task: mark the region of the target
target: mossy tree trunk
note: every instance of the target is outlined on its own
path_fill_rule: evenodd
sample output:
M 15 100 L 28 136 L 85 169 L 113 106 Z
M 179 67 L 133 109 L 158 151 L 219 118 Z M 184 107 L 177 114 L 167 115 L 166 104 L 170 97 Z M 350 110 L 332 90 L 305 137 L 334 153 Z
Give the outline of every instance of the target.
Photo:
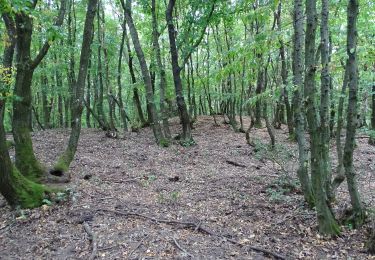
M 2 17 L 6 26 L 8 37 L 8 41 L 4 50 L 3 61 L 3 66 L 4 70 L 2 75 L 0 75 L 0 88 L 3 92 L 0 93 L 1 98 L 0 99 L 0 194 L 2 194 L 10 206 L 14 207 L 16 206 L 20 206 L 24 208 L 29 208 L 41 205 L 44 198 L 45 192 L 48 190 L 43 186 L 29 180 L 18 172 L 18 171 L 13 165 L 9 156 L 4 125 L 5 99 L 9 90 L 10 92 L 10 83 L 6 80 L 12 77 L 12 64 L 15 46 L 16 44 L 16 26 L 12 16 L 4 13 Z
M 349 80 L 348 84 L 349 90 L 349 95 L 347 115 L 346 140 L 344 150 L 344 167 L 353 211 L 353 215 L 351 217 L 351 221 L 354 227 L 358 227 L 363 224 L 365 216 L 364 208 L 360 198 L 356 176 L 353 164 L 353 154 L 355 143 L 355 136 L 357 124 L 357 116 L 358 104 L 357 100 L 358 80 L 358 73 L 357 56 L 356 52 L 357 48 L 357 26 L 356 28 L 358 13 L 358 0 L 349 0 L 347 11 L 348 18 L 347 35 L 347 44 L 348 66 Z
M 30 133 L 30 129 L 32 105 L 32 94 L 31 87 L 34 70 L 35 70 L 47 53 L 50 47 L 50 41 L 47 40 L 41 48 L 37 56 L 33 60 L 31 57 L 31 46 L 33 25 L 32 22 L 32 16 L 22 11 L 15 15 L 16 33 L 16 66 L 17 70 L 14 90 L 14 94 L 22 99 L 13 103 L 13 134 L 15 142 L 16 158 L 16 165 L 21 173 L 32 180 L 38 180 L 44 175 L 44 169 L 35 157 Z M 63 23 L 67 0 L 62 0 L 59 14 L 54 25 L 59 26 Z M 35 9 L 37 1 L 35 0 L 29 3 L 29 9 Z
M 68 144 L 66 149 L 63 153 L 59 158 L 57 163 L 54 167 L 54 171 L 66 172 L 68 170 L 69 166 L 73 159 L 77 149 L 81 128 L 81 120 L 83 108 L 84 96 L 84 89 L 87 75 L 87 71 L 90 57 L 91 53 L 91 45 L 93 34 L 93 23 L 95 16 L 97 10 L 98 0 L 89 0 L 87 7 L 87 9 L 84 27 L 83 36 L 80 59 L 79 70 L 78 76 L 75 82 L 74 93 L 74 101 L 72 104 L 72 128 Z
M 325 171 L 324 171 L 321 153 L 321 132 L 319 127 L 318 112 L 316 98 L 316 85 L 315 78 L 316 70 L 315 45 L 317 21 L 316 0 L 306 0 L 306 28 L 305 49 L 305 80 L 304 84 L 305 102 L 307 113 L 307 118 L 310 136 L 310 145 L 311 155 L 310 159 L 311 163 L 311 174 L 312 184 L 314 192 L 318 223 L 319 232 L 323 234 L 332 235 L 337 235 L 340 233 L 340 229 L 328 204 L 327 200 L 327 196 L 324 183 L 325 185 L 326 176 L 324 176 Z

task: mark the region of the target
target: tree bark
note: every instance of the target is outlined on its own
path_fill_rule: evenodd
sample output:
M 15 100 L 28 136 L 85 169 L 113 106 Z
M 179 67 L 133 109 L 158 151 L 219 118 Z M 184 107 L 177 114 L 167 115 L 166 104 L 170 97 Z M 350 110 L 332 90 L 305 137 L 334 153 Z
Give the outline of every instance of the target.
M 148 115 L 156 142 L 160 145 L 165 145 L 165 141 L 164 137 L 159 121 L 155 103 L 150 74 L 144 55 L 140 42 L 136 28 L 132 17 L 131 8 L 131 0 L 127 0 L 125 5 L 124 0 L 121 0 L 124 11 L 125 18 L 128 25 L 133 44 L 138 58 L 144 83 L 146 88 L 146 95 L 147 107 Z
M 183 130 L 182 137 L 182 142 L 186 144 L 193 143 L 193 139 L 191 131 L 190 123 L 190 119 L 187 108 L 186 103 L 184 99 L 183 91 L 181 77 L 180 73 L 182 68 L 178 65 L 178 52 L 176 44 L 175 28 L 173 22 L 173 17 L 172 15 L 176 0 L 170 0 L 166 12 L 166 18 L 168 30 L 169 39 L 170 43 L 170 49 L 172 64 L 172 70 L 175 89 L 177 105 L 179 110 Z
M 365 215 L 364 207 L 361 201 L 358 189 L 358 186 L 353 164 L 353 155 L 355 143 L 355 138 L 357 123 L 357 114 L 358 104 L 357 100 L 358 80 L 358 70 L 356 48 L 357 50 L 357 27 L 358 7 L 359 5 L 358 0 L 349 0 L 347 10 L 347 45 L 348 65 L 349 83 L 348 81 L 349 95 L 347 116 L 346 139 L 344 150 L 344 166 L 353 213 L 351 217 L 351 222 L 355 228 L 359 227 L 364 223 Z
M 310 147 L 311 153 L 310 157 L 311 165 L 311 176 L 315 199 L 318 222 L 319 232 L 323 234 L 333 235 L 337 235 L 340 233 L 340 229 L 327 202 L 327 195 L 325 189 L 325 183 L 326 177 L 324 174 L 323 164 L 321 154 L 321 133 L 318 122 L 318 110 L 316 106 L 316 87 L 315 78 L 316 70 L 315 47 L 316 30 L 317 24 L 316 0 L 306 0 L 306 21 L 305 56 L 305 80 L 304 84 L 305 102 L 307 113 L 307 118 L 310 136 Z
M 98 4 L 98 0 L 89 0 L 87 5 L 87 9 L 84 27 L 82 44 L 80 57 L 79 70 L 78 76 L 75 82 L 74 93 L 75 94 L 72 109 L 72 128 L 67 147 L 58 160 L 53 170 L 57 172 L 66 172 L 75 155 L 77 148 L 80 134 L 81 130 L 81 120 L 83 108 L 84 96 L 84 89 L 86 80 L 89 61 L 91 53 L 91 45 L 93 33 L 93 24 Z
M 17 70 L 14 91 L 15 95 L 22 98 L 22 100 L 13 102 L 13 134 L 15 143 L 16 157 L 16 166 L 21 173 L 33 180 L 39 180 L 44 174 L 44 169 L 35 157 L 30 132 L 30 128 L 32 108 L 32 96 L 31 87 L 34 70 L 38 66 L 49 50 L 50 42 L 46 41 L 35 58 L 31 59 L 31 46 L 33 25 L 31 16 L 23 12 L 15 14 L 16 30 L 16 54 L 16 64 Z M 66 8 L 66 0 L 62 0 L 59 13 L 55 23 L 56 26 L 60 26 L 63 22 Z M 35 10 L 36 0 L 31 3 L 31 8 Z
M 156 14 L 156 1 L 152 0 L 152 4 L 151 8 L 152 14 L 153 38 L 153 46 L 157 65 L 157 69 L 160 79 L 160 106 L 163 128 L 165 138 L 169 140 L 171 137 L 168 120 L 168 112 L 165 106 L 165 94 L 167 86 L 166 74 L 164 66 L 162 63 L 161 54 L 161 49 L 159 43 L 159 38 L 160 34 L 158 30 L 158 26 Z

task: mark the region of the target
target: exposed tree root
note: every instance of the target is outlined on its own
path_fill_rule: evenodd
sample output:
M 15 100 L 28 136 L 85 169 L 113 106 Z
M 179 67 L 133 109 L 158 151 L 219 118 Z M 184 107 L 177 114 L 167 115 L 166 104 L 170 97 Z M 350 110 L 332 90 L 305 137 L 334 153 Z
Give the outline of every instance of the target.
M 95 258 L 97 254 L 97 241 L 96 236 L 92 231 L 88 223 L 86 222 L 83 223 L 83 224 L 85 232 L 88 234 L 88 237 L 92 245 L 92 251 L 89 258 L 87 259 L 91 260 L 95 259 Z

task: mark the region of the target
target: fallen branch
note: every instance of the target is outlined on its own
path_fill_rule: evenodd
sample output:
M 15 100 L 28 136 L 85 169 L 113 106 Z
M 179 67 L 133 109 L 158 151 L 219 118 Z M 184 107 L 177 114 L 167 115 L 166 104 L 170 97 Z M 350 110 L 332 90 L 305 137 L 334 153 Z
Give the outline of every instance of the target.
M 188 228 L 205 233 L 209 235 L 217 237 L 222 238 L 231 243 L 241 247 L 245 246 L 243 244 L 237 241 L 215 233 L 206 228 L 203 227 L 201 222 L 199 223 L 181 221 L 162 219 L 158 219 L 144 214 L 132 212 L 124 212 L 116 210 L 100 208 L 95 211 L 100 212 L 100 211 L 104 212 L 108 212 L 123 216 L 130 217 L 138 217 L 150 220 L 156 223 L 162 223 L 170 225 L 180 225 L 184 227 L 184 228 Z M 281 260 L 287 259 L 283 256 L 265 249 L 254 246 L 249 245 L 248 248 L 268 255 Z
M 244 168 L 248 167 L 246 165 L 240 164 L 236 162 L 228 160 L 226 160 L 226 164 L 227 163 L 234 166 Z
M 89 241 L 91 242 L 92 246 L 92 251 L 90 257 L 87 259 L 91 260 L 95 259 L 95 258 L 97 254 L 97 243 L 96 236 L 92 231 L 88 223 L 86 222 L 83 223 L 83 224 L 85 232 L 88 234 Z
M 179 249 L 188 256 L 192 257 L 193 258 L 194 256 L 188 252 L 183 248 L 180 246 L 175 237 L 172 237 L 174 243 L 177 248 Z
M 142 245 L 144 241 L 147 237 L 149 235 L 146 235 L 146 236 L 142 238 L 140 242 L 135 246 L 137 247 L 134 247 L 134 248 L 129 254 L 127 258 L 130 259 L 130 256 Z

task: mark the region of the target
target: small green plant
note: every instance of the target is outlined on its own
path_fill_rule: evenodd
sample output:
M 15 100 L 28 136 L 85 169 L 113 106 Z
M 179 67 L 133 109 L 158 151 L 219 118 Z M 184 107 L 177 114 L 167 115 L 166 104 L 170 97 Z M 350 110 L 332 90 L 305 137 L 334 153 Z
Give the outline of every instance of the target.
M 178 191 L 174 191 L 170 193 L 170 197 L 171 201 L 176 202 L 180 196 L 180 193 Z
M 184 147 L 189 147 L 197 144 L 196 143 L 193 139 L 189 139 L 191 140 L 184 140 L 180 141 L 180 145 Z
M 44 205 L 51 206 L 52 204 L 52 203 L 48 198 L 47 200 L 46 198 L 42 200 L 42 202 Z
M 150 175 L 148 176 L 144 176 L 144 177 L 141 181 L 142 186 L 144 187 L 148 187 L 150 186 L 152 182 L 153 182 L 158 178 L 154 175 Z

